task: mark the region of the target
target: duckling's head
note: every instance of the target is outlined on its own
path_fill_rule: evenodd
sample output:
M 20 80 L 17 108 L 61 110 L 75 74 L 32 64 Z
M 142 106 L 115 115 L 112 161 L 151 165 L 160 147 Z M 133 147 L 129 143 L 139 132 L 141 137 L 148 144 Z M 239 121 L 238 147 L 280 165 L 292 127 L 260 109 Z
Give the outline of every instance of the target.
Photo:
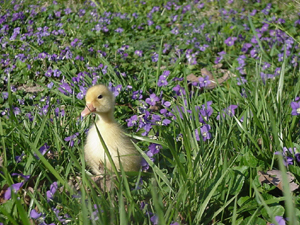
M 115 102 L 115 98 L 113 94 L 106 86 L 102 85 L 97 85 L 88 89 L 85 99 L 86 99 L 86 105 L 85 109 L 80 113 L 83 117 L 93 112 L 100 115 L 104 114 L 109 113 L 113 114 Z

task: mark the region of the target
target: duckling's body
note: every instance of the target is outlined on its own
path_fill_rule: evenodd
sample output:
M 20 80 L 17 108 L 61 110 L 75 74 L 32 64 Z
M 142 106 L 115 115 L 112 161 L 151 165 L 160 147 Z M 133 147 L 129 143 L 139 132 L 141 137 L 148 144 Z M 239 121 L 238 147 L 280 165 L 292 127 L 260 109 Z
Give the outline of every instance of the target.
M 117 169 L 120 170 L 120 161 L 124 170 L 127 171 L 137 171 L 140 169 L 141 157 L 129 138 L 125 134 L 123 130 L 117 122 L 115 121 L 113 113 L 114 109 L 114 96 L 105 85 L 97 85 L 92 87 L 87 91 L 86 98 L 86 107 L 82 112 L 82 116 L 85 116 L 92 112 L 96 113 L 99 119 L 96 124 L 92 125 L 88 133 L 87 140 L 84 149 L 86 163 L 92 168 L 93 173 L 97 175 L 103 173 L 105 167 L 110 170 L 112 170 L 112 166 L 106 154 L 97 131 L 96 126 L 102 136 Z

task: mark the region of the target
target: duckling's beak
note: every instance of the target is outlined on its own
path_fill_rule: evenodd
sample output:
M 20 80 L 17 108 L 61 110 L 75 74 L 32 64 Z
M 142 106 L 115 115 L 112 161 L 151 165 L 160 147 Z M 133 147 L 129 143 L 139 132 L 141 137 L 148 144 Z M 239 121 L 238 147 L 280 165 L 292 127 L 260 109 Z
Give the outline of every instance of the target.
M 81 116 L 84 117 L 92 112 L 95 112 L 96 110 L 96 109 L 93 105 L 92 103 L 87 103 L 85 109 L 81 112 Z

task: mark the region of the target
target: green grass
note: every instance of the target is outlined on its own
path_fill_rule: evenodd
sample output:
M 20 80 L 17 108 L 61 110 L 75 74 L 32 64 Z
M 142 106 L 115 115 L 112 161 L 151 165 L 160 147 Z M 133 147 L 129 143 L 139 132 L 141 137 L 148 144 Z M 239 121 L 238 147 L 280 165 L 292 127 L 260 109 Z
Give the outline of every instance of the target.
M 56 4 L 24 1 L 16 11 L 24 13 L 25 19 L 11 20 L 15 4 L 4 4 L 0 10 L 0 16 L 11 15 L 2 23 L 9 26 L 8 30 L 0 32 L 1 43 L 4 47 L 0 51 L 2 58 L 0 69 L 0 108 L 2 113 L 0 119 L 0 224 L 177 224 L 229 224 L 236 225 L 278 223 L 278 217 L 288 218 L 286 224 L 300 224 L 299 190 L 290 190 L 287 170 L 295 177 L 294 184 L 300 184 L 300 170 L 296 154 L 300 153 L 299 116 L 291 115 L 291 104 L 300 93 L 299 65 L 293 63 L 293 56 L 299 56 L 298 43 L 299 25 L 294 26 L 299 6 L 296 2 L 288 4 L 290 12 L 274 0 L 268 16 L 260 12 L 267 7 L 267 1 L 246 3 L 241 1 L 244 11 L 234 3 L 230 5 L 227 1 L 204 2 L 204 8 L 194 5 L 185 13 L 173 7 L 169 10 L 163 7 L 167 2 L 154 1 L 140 2 L 114 0 L 110 3 L 94 1 L 95 6 L 79 1 L 60 1 Z M 147 123 L 157 114 L 161 119 L 152 125 L 152 129 L 144 135 L 145 129 L 138 129 L 137 125 L 127 128 L 129 136 L 137 140 L 134 144 L 149 166 L 148 170 L 137 172 L 112 171 L 112 187 L 99 187 L 86 165 L 83 152 L 87 128 L 96 120 L 93 116 L 83 119 L 79 118 L 86 102 L 76 94 L 91 86 L 93 82 L 114 86 L 121 85 L 122 89 L 116 99 L 115 117 L 125 129 L 128 119 L 135 114 Z M 222 67 L 236 75 L 213 89 L 198 89 L 187 82 L 187 75 L 201 76 L 201 69 L 206 68 L 217 78 L 223 76 L 214 67 L 221 51 L 227 52 L 221 61 Z M 201 107 L 210 101 L 213 112 L 206 120 L 210 127 L 211 138 L 204 141 L 200 131 L 205 125 L 199 119 Z M 283 187 L 267 182 L 263 183 L 259 170 L 266 173 L 272 170 L 281 170 Z M 106 25 L 110 32 L 93 30 L 102 18 L 108 16 L 104 12 L 127 13 L 128 20 L 117 14 Z M 66 33 L 59 35 L 50 34 L 40 37 L 45 43 L 37 43 L 38 35 L 29 35 L 24 39 L 24 34 L 29 32 L 31 24 L 34 33 L 38 33 L 38 28 L 47 26 L 49 32 L 61 29 Z M 270 47 L 271 43 L 258 37 L 264 20 L 271 20 L 273 16 L 287 20 L 282 24 L 270 21 L 268 31 L 262 35 L 278 42 Z M 161 103 L 170 102 L 170 106 L 161 106 L 157 111 L 144 102 L 153 93 L 159 96 Z M 292 48 L 288 49 L 268 32 L 273 29 L 282 30 L 282 40 L 293 39 Z M 21 188 L 7 200 L 5 196 L 10 186 L 24 181 Z M 241 52 L 244 43 L 251 43 L 256 46 L 257 57 L 252 57 L 250 51 Z M 166 86 L 157 87 L 160 77 L 166 70 L 170 71 Z M 281 156 L 273 153 L 283 151 L 283 147 L 296 148 L 297 153 Z M 149 157 L 149 145 L 154 143 L 161 146 L 159 153 Z M 198 51 L 195 66 L 188 62 L 186 53 Z M 264 81 L 260 73 L 273 74 L 276 68 L 281 68 L 279 75 Z M 55 181 L 59 185 L 51 199 L 47 199 L 47 192 Z M 244 76 L 239 69 L 238 57 L 245 55 Z M 243 36 L 231 47 L 224 42 L 229 37 L 238 37 Z M 219 15 L 219 9 L 237 9 L 238 13 Z M 49 69 L 61 71 L 60 77 L 44 75 Z M 64 82 L 70 85 L 70 93 L 65 94 L 59 89 Z M 235 113 L 228 115 L 223 111 L 231 105 L 236 105 Z M 133 92 L 141 90 L 143 95 L 142 99 L 132 99 Z M 195 41 L 209 46 L 203 52 L 195 46 Z M 16 27 L 22 30 L 15 40 L 10 40 Z M 173 88 L 180 85 L 185 94 L 177 95 Z M 30 16 L 30 5 L 37 5 L 35 16 Z M 154 11 L 151 18 L 147 15 L 155 5 L 160 7 L 158 12 Z M 287 156 L 293 157 L 293 165 L 284 165 Z M 238 86 L 237 78 L 247 78 L 247 83 Z M 27 87 L 41 86 L 44 90 L 30 91 Z M 43 52 L 47 53 L 56 59 L 38 57 Z M 32 218 L 33 209 L 42 214 L 37 218 Z M 135 50 L 142 50 L 144 54 L 140 57 L 135 54 Z M 76 37 L 83 44 L 77 45 L 72 43 Z M 186 1 L 178 1 L 177 5 L 188 6 Z M 73 10 L 70 14 L 65 14 L 64 10 L 69 7 Z M 158 54 L 157 61 L 151 60 L 154 52 Z M 172 120 L 170 124 L 162 125 L 164 119 Z M 48 148 L 46 155 L 40 152 L 41 148 Z M 283 61 L 278 60 L 278 53 L 283 53 Z M 264 62 L 270 63 L 270 67 L 264 70 Z M 114 32 L 119 27 L 125 30 L 121 33 Z M 171 31 L 177 27 L 179 33 L 175 35 Z M 64 139 L 73 135 L 72 143 Z M 255 15 L 248 15 L 255 9 L 259 12 Z M 54 15 L 60 9 L 62 17 Z M 173 15 L 178 15 L 177 21 L 172 21 Z M 162 113 L 160 109 L 166 109 L 169 115 Z M 150 18 L 155 25 L 147 25 Z M 69 51 L 73 55 L 69 58 L 65 53 Z M 250 42 L 253 38 L 259 39 L 256 43 Z M 167 51 L 165 44 L 173 45 Z M 29 180 L 24 179 L 23 175 L 30 175 Z M 85 8 L 84 16 L 78 12 Z M 78 54 L 83 60 L 74 59 Z M 28 57 L 24 59 L 19 54 L 24 54 Z M 245 30 L 244 23 L 250 28 Z M 18 162 L 16 156 L 22 156 Z M 47 87 L 52 82 L 53 88 Z M 137 18 L 131 15 L 136 12 Z M 194 28 L 202 31 L 197 33 Z

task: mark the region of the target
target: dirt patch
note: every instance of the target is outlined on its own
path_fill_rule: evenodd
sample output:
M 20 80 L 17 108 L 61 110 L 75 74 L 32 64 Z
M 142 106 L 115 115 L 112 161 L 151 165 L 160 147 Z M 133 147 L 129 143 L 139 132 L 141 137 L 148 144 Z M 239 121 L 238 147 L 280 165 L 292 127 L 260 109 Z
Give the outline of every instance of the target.
M 17 90 L 20 90 L 24 91 L 28 93 L 33 93 L 40 92 L 44 90 L 44 88 L 38 85 L 32 86 L 28 86 L 24 84 L 21 86 L 17 87 Z

